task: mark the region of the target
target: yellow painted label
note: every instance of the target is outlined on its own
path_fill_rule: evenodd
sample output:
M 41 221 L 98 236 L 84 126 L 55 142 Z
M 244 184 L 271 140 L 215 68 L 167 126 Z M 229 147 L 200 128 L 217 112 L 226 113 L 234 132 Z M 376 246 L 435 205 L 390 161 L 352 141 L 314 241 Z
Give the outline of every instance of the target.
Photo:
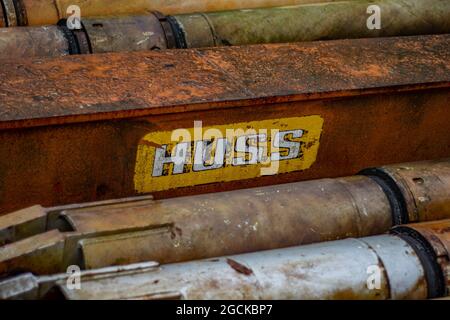
M 189 129 L 181 129 L 173 131 L 153 132 L 146 135 L 139 144 L 137 152 L 137 161 L 135 171 L 135 188 L 138 193 L 149 193 L 185 187 L 189 187 L 213 183 L 252 179 L 268 175 L 273 175 L 309 169 L 316 160 L 324 121 L 322 117 L 314 115 L 312 116 L 285 118 L 224 125 L 203 128 L 197 125 Z

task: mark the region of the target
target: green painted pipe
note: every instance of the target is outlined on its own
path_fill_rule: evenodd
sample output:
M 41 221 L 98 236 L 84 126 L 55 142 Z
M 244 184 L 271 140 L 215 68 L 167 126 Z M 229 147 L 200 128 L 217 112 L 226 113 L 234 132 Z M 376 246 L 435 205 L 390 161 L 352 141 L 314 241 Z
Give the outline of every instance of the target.
M 170 19 L 177 30 L 179 47 L 192 48 L 233 45 L 294 42 L 333 39 L 409 35 L 444 33 L 450 33 L 450 0 L 387 0 L 371 1 L 364 0 L 360 1 L 347 1 L 273 8 L 190 14 L 172 16 Z M 373 12 L 367 12 L 370 5 L 377 5 L 381 10 L 381 29 L 368 29 L 367 22 Z

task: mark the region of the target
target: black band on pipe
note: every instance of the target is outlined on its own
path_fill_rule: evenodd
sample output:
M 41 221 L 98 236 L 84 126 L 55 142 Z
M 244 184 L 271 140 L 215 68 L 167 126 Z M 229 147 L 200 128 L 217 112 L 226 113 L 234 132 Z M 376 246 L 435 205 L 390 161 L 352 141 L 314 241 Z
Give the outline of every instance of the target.
M 81 28 L 81 29 L 70 30 L 74 36 L 78 45 L 79 50 L 80 54 L 92 54 L 93 52 L 91 42 L 83 23 L 80 20 Z
M 364 175 L 370 178 L 376 182 L 382 189 L 385 193 L 389 201 L 391 207 L 393 222 L 394 226 L 395 225 L 409 224 L 409 215 L 405 198 L 401 190 L 394 179 L 388 174 L 381 169 L 375 168 L 372 168 L 361 171 L 359 174 Z
M 17 25 L 20 26 L 27 26 L 28 24 L 28 22 L 26 10 L 24 5 L 23 4 L 22 0 L 12 0 L 13 2 L 16 13 Z
M 182 28 L 175 17 L 171 16 L 168 16 L 167 19 L 171 26 L 174 34 L 177 49 L 186 49 L 187 45 L 184 33 Z
M 428 299 L 434 299 L 442 297 L 446 295 L 446 280 L 443 271 L 438 263 L 436 254 L 433 248 L 427 240 L 416 230 L 403 226 L 399 226 L 391 230 L 391 233 L 399 237 L 408 243 L 413 248 L 419 259 L 424 269 L 425 277 L 427 283 L 428 293 Z
M 163 30 L 166 40 L 166 45 L 167 49 L 176 49 L 177 47 L 177 42 L 175 38 L 175 34 L 174 33 L 175 31 L 173 27 L 169 21 L 167 16 L 157 11 L 152 11 L 153 14 L 159 21 Z
M 66 19 L 62 19 L 57 24 L 64 34 L 65 37 L 68 42 L 68 46 L 69 54 L 73 55 L 80 54 L 81 54 L 79 46 L 76 38 L 73 32 L 67 27 L 67 23 Z

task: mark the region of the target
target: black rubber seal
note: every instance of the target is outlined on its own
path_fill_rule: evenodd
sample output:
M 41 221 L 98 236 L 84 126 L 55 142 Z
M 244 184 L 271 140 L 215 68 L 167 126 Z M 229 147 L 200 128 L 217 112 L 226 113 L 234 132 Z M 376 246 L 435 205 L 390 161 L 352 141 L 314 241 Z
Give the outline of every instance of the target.
M 178 21 L 175 17 L 171 16 L 167 16 L 167 20 L 171 26 L 173 31 L 174 36 L 176 45 L 176 48 L 181 49 L 186 49 L 187 45 L 185 35 L 183 30 Z
M 81 54 L 79 45 L 75 35 L 74 34 L 67 26 L 67 20 L 65 19 L 61 19 L 57 24 L 64 34 L 65 37 L 68 42 L 68 47 L 69 53 L 70 55 L 74 55 Z
M 17 25 L 20 26 L 28 26 L 28 22 L 27 13 L 24 5 L 23 4 L 22 0 L 12 0 L 16 13 Z
M 70 30 L 74 36 L 76 40 L 80 54 L 92 54 L 93 52 L 91 42 L 89 36 L 85 27 L 83 23 L 80 21 L 81 25 L 81 29 Z
M 370 178 L 378 184 L 382 189 L 385 193 L 389 201 L 392 213 L 392 217 L 394 226 L 401 225 L 409 223 L 409 216 L 406 201 L 404 196 L 401 190 L 394 179 L 391 176 L 381 169 L 377 168 L 370 168 L 360 172 L 359 175 L 364 175 Z
M 446 296 L 446 280 L 443 272 L 437 260 L 437 256 L 431 244 L 417 231 L 408 227 L 400 226 L 391 230 L 391 233 L 399 237 L 408 243 L 414 250 L 423 266 L 428 289 L 428 299 L 434 299 Z

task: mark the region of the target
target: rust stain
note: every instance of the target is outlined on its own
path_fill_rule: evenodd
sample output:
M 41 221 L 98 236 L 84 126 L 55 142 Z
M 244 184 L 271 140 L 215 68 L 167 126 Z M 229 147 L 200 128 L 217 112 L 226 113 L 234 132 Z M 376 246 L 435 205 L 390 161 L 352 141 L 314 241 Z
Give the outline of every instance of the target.
M 243 274 L 248 276 L 253 274 L 253 270 L 234 260 L 230 259 L 227 259 L 227 264 L 232 268 L 239 273 Z
M 159 52 L 143 52 L 82 56 L 73 56 L 62 58 L 12 61 L 0 69 L 2 108 L 0 115 L 0 128 L 22 127 L 136 117 L 149 115 L 243 106 L 264 103 L 296 101 L 360 95 L 365 91 L 372 94 L 390 91 L 388 87 L 395 86 L 395 91 L 421 88 L 448 87 L 450 80 L 450 53 L 447 49 L 450 44 L 450 35 L 392 38 L 362 39 L 293 44 L 219 48 L 203 50 L 179 50 Z M 408 49 L 399 49 L 398 42 Z M 363 68 L 362 74 L 354 71 Z M 169 70 L 166 65 L 174 65 Z M 400 58 L 407 55 L 409 59 Z

